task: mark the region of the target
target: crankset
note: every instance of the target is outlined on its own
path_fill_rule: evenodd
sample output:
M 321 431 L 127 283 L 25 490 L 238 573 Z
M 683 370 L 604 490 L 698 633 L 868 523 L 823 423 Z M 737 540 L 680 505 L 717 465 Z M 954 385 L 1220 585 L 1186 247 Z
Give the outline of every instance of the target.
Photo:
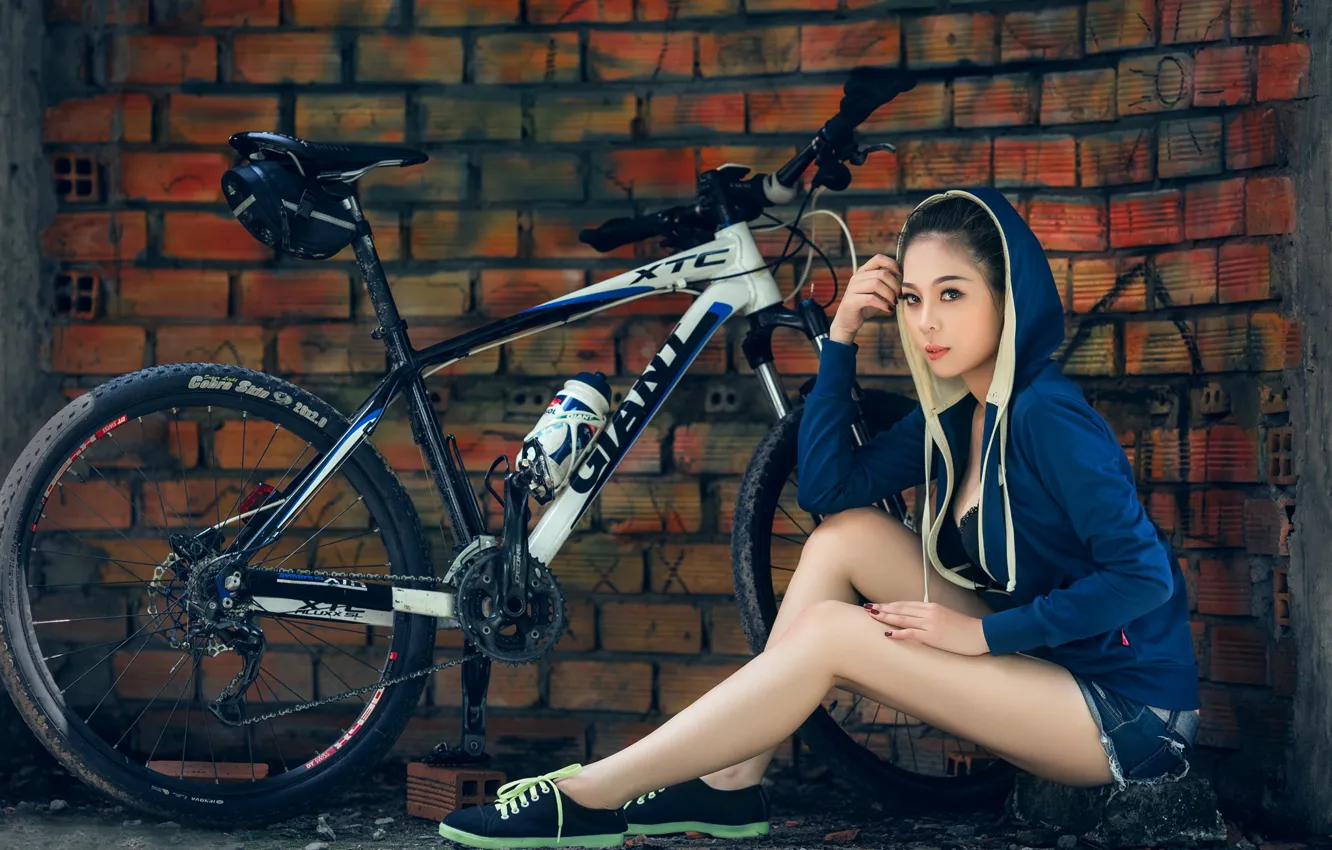
M 456 596 L 456 609 L 459 622 L 469 641 L 486 657 L 513 666 L 535 661 L 549 651 L 562 634 L 566 618 L 566 599 L 554 575 L 538 561 L 529 557 L 526 594 L 527 603 L 520 612 L 514 612 L 500 591 L 505 562 L 502 551 L 492 548 L 481 551 L 461 576 Z

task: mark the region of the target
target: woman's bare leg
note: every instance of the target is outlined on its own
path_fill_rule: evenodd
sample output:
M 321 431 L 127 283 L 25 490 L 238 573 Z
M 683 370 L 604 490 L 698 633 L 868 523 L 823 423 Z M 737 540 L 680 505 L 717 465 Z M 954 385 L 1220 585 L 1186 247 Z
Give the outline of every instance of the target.
M 921 538 L 881 509 L 867 507 L 829 515 L 803 545 L 800 561 L 782 601 L 765 649 L 774 646 L 803 611 L 817 602 L 832 600 L 857 603 L 857 594 L 873 602 L 920 600 L 923 596 Z M 736 765 L 730 766 L 701 778 L 714 788 L 729 790 L 759 784 L 775 752 L 775 747 Z M 931 600 L 974 616 L 990 613 L 990 608 L 977 596 L 936 576 L 931 582 Z
M 1073 786 L 1097 786 L 1113 781 L 1098 729 L 1071 674 L 1057 664 L 1023 655 L 962 656 L 917 643 L 887 639 L 882 625 L 860 606 L 829 600 L 806 608 L 782 639 L 645 738 L 618 753 L 586 766 L 580 774 L 559 782 L 560 790 L 584 806 L 614 809 L 640 794 L 714 771 L 764 753 L 791 733 L 834 686 L 860 693 L 980 745 L 1036 775 Z

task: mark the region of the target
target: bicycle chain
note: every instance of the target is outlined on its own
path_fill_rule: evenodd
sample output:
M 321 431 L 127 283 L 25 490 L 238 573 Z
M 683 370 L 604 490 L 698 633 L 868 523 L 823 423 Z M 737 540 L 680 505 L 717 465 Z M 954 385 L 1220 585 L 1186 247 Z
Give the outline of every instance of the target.
M 425 668 L 313 701 L 283 708 L 254 717 L 243 719 L 234 725 L 242 726 L 262 722 L 304 711 L 383 688 L 388 688 L 419 677 L 432 674 L 482 656 L 477 653 Z M 250 566 L 246 571 L 291 574 L 327 578 L 403 582 L 423 581 L 438 584 L 446 584 L 446 578 L 433 576 L 415 576 L 384 574 L 370 574 L 307 570 L 292 568 Z M 233 689 L 243 674 L 243 670 L 236 674 L 213 703 L 218 703 L 230 697 Z M 215 646 L 211 646 L 204 650 L 215 656 L 228 648 L 215 642 Z M 163 566 L 156 567 L 154 579 L 150 586 L 157 583 L 159 573 L 165 574 Z M 218 645 L 223 647 L 217 651 L 211 651 Z M 154 607 L 150 601 L 150 610 Z

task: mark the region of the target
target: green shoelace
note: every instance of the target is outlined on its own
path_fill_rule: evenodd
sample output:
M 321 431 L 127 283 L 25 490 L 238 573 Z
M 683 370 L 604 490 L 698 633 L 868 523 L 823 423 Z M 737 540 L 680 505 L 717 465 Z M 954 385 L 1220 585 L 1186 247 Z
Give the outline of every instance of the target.
M 582 765 L 577 763 L 546 774 L 512 781 L 505 784 L 498 789 L 495 805 L 501 814 L 501 818 L 506 819 L 512 814 L 517 814 L 520 807 L 527 805 L 527 799 L 534 803 L 544 789 L 554 793 L 557 807 L 557 841 L 562 837 L 563 817 L 562 795 L 556 784 L 556 780 L 575 776 L 581 771 Z

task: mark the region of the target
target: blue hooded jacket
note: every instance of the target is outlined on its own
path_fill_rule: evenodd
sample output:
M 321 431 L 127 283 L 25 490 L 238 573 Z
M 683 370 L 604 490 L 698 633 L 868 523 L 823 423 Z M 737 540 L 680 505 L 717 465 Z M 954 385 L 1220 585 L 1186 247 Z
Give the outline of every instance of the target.
M 948 197 L 964 196 L 987 208 L 1003 235 L 1007 270 L 1004 321 L 991 387 L 986 395 L 979 509 L 981 565 L 1002 590 L 986 592 L 985 600 L 997 611 L 982 618 L 983 633 L 992 654 L 1021 653 L 1050 660 L 1112 691 L 1154 707 L 1186 710 L 1200 707 L 1198 672 L 1190 629 L 1185 581 L 1167 538 L 1151 521 L 1137 496 L 1133 470 L 1113 431 L 1051 357 L 1065 340 L 1063 308 L 1048 262 L 1035 235 L 1000 192 L 982 189 L 948 192 L 926 199 L 918 209 Z M 799 504 L 806 511 L 826 514 L 869 505 L 889 495 L 924 484 L 926 511 L 921 533 L 927 602 L 931 572 L 970 590 L 983 588 L 940 563 L 936 549 L 941 524 L 952 498 L 954 470 L 966 470 L 975 400 L 961 378 L 935 378 L 922 351 L 911 345 L 903 311 L 894 311 L 920 404 L 907 416 L 860 448 L 853 444 L 849 426 L 856 410 L 850 396 L 858 346 L 826 340 L 816 383 L 806 400 L 799 436 Z

